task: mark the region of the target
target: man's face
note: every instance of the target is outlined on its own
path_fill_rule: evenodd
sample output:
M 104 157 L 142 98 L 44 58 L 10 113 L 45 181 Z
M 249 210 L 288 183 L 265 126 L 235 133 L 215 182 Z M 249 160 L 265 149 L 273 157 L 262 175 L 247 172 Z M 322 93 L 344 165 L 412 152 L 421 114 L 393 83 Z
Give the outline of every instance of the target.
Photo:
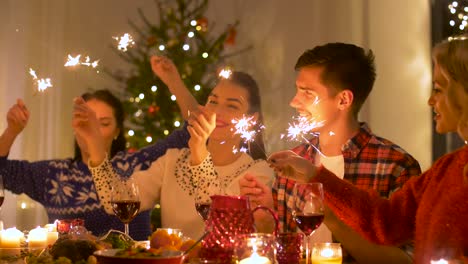
M 299 115 L 305 117 L 311 121 L 324 122 L 324 127 L 326 126 L 335 120 L 339 110 L 338 107 L 339 103 L 337 97 L 329 95 L 335 93 L 333 88 L 325 86 L 321 81 L 320 77 L 322 73 L 323 69 L 322 67 L 315 66 L 311 67 L 305 67 L 300 69 L 296 77 L 296 94 L 290 103 L 291 107 L 295 108 Z M 319 132 L 321 131 L 317 130 L 315 131 Z

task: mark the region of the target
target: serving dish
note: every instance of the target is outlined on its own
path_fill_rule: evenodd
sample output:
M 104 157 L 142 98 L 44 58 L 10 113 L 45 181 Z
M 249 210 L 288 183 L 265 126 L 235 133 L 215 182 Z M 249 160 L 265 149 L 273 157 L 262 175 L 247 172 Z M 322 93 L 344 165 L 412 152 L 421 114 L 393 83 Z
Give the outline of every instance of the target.
M 104 250 L 101 250 L 94 252 L 94 256 L 95 256 L 99 264 L 130 264 L 134 263 L 141 264 L 183 264 L 186 257 L 183 251 L 168 251 L 164 252 L 161 256 L 155 257 L 138 257 L 134 258 L 132 257 L 128 257 L 116 256 L 117 251 L 118 253 L 122 249 L 108 249 Z

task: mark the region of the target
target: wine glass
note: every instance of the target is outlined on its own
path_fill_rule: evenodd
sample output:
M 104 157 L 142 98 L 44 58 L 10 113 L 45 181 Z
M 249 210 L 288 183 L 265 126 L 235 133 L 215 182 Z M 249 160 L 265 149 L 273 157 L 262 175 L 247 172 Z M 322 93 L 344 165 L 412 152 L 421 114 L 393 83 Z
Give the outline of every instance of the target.
M 207 189 L 203 188 L 196 188 L 195 191 L 195 207 L 198 213 L 202 218 L 205 222 L 208 218 L 212 201 L 211 198 L 212 195 L 221 194 L 221 191 L 219 187 L 211 186 Z
M 324 218 L 323 187 L 321 183 L 296 183 L 293 189 L 293 205 L 292 212 L 293 218 L 300 230 L 305 234 L 306 254 L 306 264 L 309 264 L 311 248 L 309 244 L 310 237 L 321 224 Z
M 111 196 L 111 202 L 112 208 L 116 216 L 124 223 L 125 229 L 125 234 L 129 236 L 129 223 L 132 221 L 139 211 L 140 207 L 140 203 L 139 190 L 137 185 L 133 179 L 129 178 L 130 179 L 121 179 L 117 181 L 112 187 Z

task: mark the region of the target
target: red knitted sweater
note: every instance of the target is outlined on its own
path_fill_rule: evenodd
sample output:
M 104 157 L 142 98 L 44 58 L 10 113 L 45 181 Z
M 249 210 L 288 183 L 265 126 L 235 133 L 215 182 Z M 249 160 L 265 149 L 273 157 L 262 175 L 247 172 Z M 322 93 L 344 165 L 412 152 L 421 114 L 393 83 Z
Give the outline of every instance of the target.
M 468 255 L 468 187 L 463 181 L 463 168 L 468 162 L 468 145 L 437 160 L 430 169 L 418 177 L 414 177 L 405 183 L 403 187 L 392 195 L 390 199 L 382 199 L 373 191 L 367 191 L 357 188 L 351 184 L 338 178 L 323 167 L 313 181 L 323 182 L 325 193 L 325 200 L 328 205 L 342 221 L 372 241 L 383 244 L 392 245 L 398 245 L 414 239 L 415 245 L 415 263 L 429 264 L 431 260 L 458 258 Z

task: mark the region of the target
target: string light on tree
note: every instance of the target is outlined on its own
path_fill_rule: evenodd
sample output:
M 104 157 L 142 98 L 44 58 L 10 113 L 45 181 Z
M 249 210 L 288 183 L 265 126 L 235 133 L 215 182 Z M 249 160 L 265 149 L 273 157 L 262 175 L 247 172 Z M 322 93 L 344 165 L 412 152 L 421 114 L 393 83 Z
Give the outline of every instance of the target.
M 128 41 L 127 52 L 122 52 L 126 48 L 113 45 L 125 64 L 125 72 L 116 68 L 114 72 L 106 71 L 123 86 L 123 97 L 128 99 L 124 101 L 125 112 L 129 113 L 128 124 L 133 131 L 133 136 L 127 135 L 130 149 L 138 149 L 148 145 L 146 138 L 149 134 L 153 141 L 163 138 L 182 125 L 183 118 L 175 102 L 177 99 L 166 86 L 151 70 L 149 59 L 154 55 L 163 55 L 171 59 L 176 66 L 184 83 L 190 90 L 198 102 L 204 102 L 218 78 L 216 70 L 222 65 L 226 64 L 226 59 L 240 54 L 245 50 L 225 49 L 228 44 L 227 38 L 232 36 L 233 28 L 239 24 L 236 20 L 216 30 L 205 16 L 210 0 L 189 0 L 167 1 L 156 0 L 156 14 L 150 13 L 146 16 L 144 10 L 139 10 L 140 20 L 129 22 L 136 32 L 139 32 L 138 38 L 133 41 Z M 123 35 L 120 39 L 132 39 L 130 35 Z
M 454 1 L 450 4 L 448 6 L 448 15 L 449 19 L 448 24 L 449 22 L 450 27 L 452 27 L 455 34 L 464 32 L 467 27 L 468 21 L 468 1 L 464 0 L 460 0 L 462 1 Z

